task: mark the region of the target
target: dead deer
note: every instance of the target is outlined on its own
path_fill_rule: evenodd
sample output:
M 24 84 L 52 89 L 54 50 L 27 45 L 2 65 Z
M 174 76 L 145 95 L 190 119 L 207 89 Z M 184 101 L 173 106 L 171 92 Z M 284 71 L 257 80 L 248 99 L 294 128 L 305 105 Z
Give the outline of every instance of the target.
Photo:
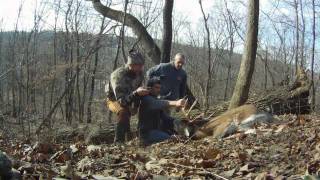
M 270 113 L 260 111 L 253 105 L 245 105 L 229 110 L 222 114 L 216 117 L 210 119 L 206 121 L 204 120 L 198 122 L 194 121 L 190 122 L 185 120 L 181 122 L 184 129 L 185 135 L 194 139 L 200 139 L 208 136 L 212 136 L 216 138 L 222 138 L 233 134 L 238 131 L 244 131 L 253 127 L 253 125 L 263 123 L 268 124 L 273 121 L 273 117 Z M 189 114 L 186 114 L 187 119 Z

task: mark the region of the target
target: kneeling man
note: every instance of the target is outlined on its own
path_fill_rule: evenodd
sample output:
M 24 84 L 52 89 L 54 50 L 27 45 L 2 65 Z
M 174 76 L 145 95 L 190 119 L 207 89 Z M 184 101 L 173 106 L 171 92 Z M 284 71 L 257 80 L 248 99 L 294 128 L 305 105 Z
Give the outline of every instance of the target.
M 160 91 L 161 88 L 160 79 L 155 77 L 148 80 L 147 85 L 150 90 L 149 95 L 142 97 L 138 116 L 139 120 L 138 125 L 140 135 L 140 139 L 141 139 L 144 145 L 148 145 L 159 142 L 169 139 L 174 131 L 173 128 L 173 118 L 164 113 L 163 110 L 169 107 L 183 107 L 185 104 L 185 99 L 180 99 L 175 101 L 163 100 L 159 99 Z

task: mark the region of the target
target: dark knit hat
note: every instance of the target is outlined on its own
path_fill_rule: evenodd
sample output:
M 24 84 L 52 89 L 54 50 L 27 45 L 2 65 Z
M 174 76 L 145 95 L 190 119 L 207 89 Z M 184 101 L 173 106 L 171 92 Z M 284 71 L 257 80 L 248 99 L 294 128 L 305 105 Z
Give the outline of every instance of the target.
M 144 64 L 145 62 L 144 58 L 140 52 L 134 50 L 130 50 L 129 53 L 127 60 L 127 64 L 129 65 L 130 64 Z

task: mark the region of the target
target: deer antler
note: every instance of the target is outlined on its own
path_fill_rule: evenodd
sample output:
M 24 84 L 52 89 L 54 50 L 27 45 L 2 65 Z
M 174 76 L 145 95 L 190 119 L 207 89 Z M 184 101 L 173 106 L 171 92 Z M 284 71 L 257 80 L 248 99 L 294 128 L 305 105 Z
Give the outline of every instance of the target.
M 189 120 L 190 120 L 189 113 L 190 115 L 190 113 L 193 109 L 197 103 L 197 99 L 195 100 L 187 112 L 186 109 L 188 102 L 189 99 L 186 99 L 186 102 L 183 108 L 182 107 L 182 111 L 185 117 Z
M 192 109 L 193 111 L 193 109 L 196 105 L 197 103 L 197 99 L 196 99 L 191 106 L 186 114 L 186 115 L 188 118 L 191 111 Z

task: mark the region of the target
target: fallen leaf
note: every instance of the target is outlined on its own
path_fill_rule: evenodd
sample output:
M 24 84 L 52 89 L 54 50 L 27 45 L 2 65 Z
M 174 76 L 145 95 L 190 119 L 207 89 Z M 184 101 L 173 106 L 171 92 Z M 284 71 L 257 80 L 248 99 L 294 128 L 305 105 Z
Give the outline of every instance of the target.
M 210 148 L 207 150 L 206 151 L 203 156 L 203 159 L 207 159 L 205 160 L 211 159 L 215 159 L 221 152 L 220 150 L 212 148 Z
M 277 130 L 273 131 L 276 133 L 279 133 L 283 131 L 284 129 L 288 127 L 288 125 L 286 124 L 282 124 L 278 126 Z
M 41 153 L 37 153 L 35 159 L 36 161 L 42 163 L 48 161 L 49 158 L 48 155 Z
M 236 168 L 232 169 L 228 171 L 223 172 L 223 175 L 228 178 L 232 177 L 234 174 L 236 170 Z
M 102 175 L 91 175 L 90 178 L 92 178 L 96 180 L 116 180 L 119 178 L 112 177 L 108 176 L 110 177 L 106 177 Z
M 249 172 L 249 165 L 247 164 L 243 166 L 238 170 L 241 172 Z
M 74 172 L 72 167 L 71 165 L 71 161 L 67 161 L 65 166 L 61 166 L 60 168 L 60 172 L 61 176 L 69 178 L 73 178 L 73 176 Z
M 207 160 L 202 160 L 201 163 L 201 167 L 206 168 L 212 168 L 216 165 L 216 161 L 215 161 L 211 159 Z
M 92 162 L 92 160 L 87 156 L 84 157 L 84 158 L 77 163 L 77 170 L 80 170 L 78 171 L 83 172 L 91 168 Z
M 255 129 L 249 129 L 245 131 L 244 134 L 257 134 L 257 130 Z
M 267 180 L 267 177 L 268 173 L 267 172 L 263 172 L 259 174 L 257 175 L 259 176 L 255 176 L 257 177 L 253 180 Z

